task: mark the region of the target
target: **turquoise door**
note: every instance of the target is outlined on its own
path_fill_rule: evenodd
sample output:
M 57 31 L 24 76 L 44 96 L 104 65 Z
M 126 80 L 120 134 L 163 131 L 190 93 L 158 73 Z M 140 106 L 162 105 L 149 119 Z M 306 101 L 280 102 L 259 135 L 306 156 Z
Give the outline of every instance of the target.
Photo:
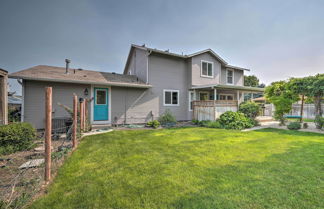
M 94 88 L 94 121 L 107 121 L 109 118 L 109 108 L 108 103 L 109 105 L 108 96 L 108 88 Z

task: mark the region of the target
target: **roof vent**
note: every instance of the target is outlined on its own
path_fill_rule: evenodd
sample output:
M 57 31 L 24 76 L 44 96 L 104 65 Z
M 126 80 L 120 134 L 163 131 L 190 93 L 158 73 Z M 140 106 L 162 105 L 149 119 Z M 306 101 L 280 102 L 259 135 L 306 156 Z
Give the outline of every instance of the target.
M 69 63 L 72 62 L 68 59 L 65 59 L 66 65 L 66 72 L 64 73 L 68 74 L 69 67 Z
M 145 42 L 142 46 L 142 47 L 146 47 Z
M 169 49 L 168 49 L 166 50 L 165 51 L 165 52 L 169 52 Z
M 114 72 L 112 72 L 112 74 L 117 74 Z

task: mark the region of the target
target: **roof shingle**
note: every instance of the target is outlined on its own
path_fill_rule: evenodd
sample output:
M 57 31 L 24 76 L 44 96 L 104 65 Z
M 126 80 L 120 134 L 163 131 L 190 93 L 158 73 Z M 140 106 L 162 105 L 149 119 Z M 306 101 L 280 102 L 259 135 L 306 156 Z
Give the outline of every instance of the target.
M 33 67 L 17 72 L 10 74 L 8 78 L 16 78 L 28 80 L 35 80 L 46 81 L 59 82 L 74 83 L 93 84 L 132 87 L 147 88 L 152 87 L 135 77 L 137 76 L 112 73 L 103 72 L 87 70 L 79 69 L 69 69 L 68 74 L 65 73 L 66 69 L 62 67 L 58 67 L 43 65 L 39 65 L 34 67 Z

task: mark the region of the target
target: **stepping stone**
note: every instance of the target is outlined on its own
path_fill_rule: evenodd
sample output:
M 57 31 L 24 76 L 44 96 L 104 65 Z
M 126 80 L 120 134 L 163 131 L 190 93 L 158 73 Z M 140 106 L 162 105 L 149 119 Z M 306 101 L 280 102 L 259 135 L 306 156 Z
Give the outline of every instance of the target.
M 33 159 L 35 160 L 31 160 L 26 162 L 19 167 L 19 169 L 25 169 L 29 168 L 38 167 L 44 163 L 44 159 Z

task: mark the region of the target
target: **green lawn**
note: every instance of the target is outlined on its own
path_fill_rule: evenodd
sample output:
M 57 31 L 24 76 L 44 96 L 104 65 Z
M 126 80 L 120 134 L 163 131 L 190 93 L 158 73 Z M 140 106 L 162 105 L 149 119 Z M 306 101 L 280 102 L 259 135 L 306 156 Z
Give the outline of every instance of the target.
M 49 188 L 48 194 L 34 202 L 30 208 L 116 208 L 120 209 L 129 208 L 142 208 L 151 209 L 160 208 L 241 208 L 245 209 L 274 208 L 324 208 L 324 135 L 303 132 L 269 129 L 247 132 L 202 128 L 180 128 L 176 129 L 116 131 L 108 133 L 84 138 L 79 147 L 61 168 L 54 182 Z

